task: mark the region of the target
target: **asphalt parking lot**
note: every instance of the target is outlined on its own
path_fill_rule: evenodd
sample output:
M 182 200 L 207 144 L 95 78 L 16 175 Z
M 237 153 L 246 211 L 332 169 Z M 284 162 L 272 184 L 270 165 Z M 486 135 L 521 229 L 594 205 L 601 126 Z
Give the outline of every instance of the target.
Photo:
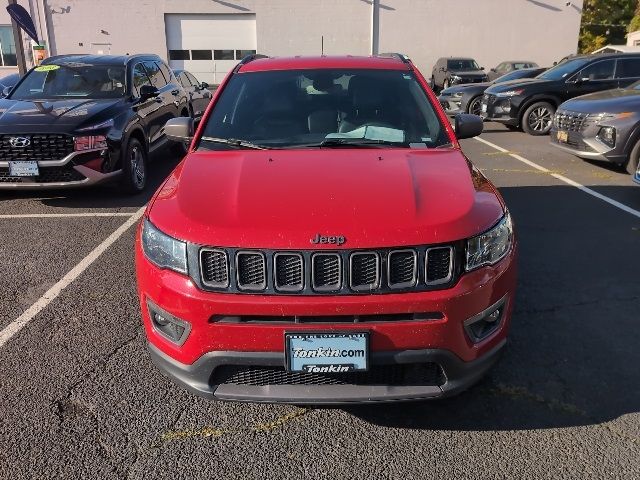
M 456 398 L 436 402 L 311 409 L 289 406 L 209 402 L 188 394 L 165 379 L 149 360 L 140 323 L 133 267 L 134 216 L 151 196 L 122 197 L 112 187 L 66 192 L 0 193 L 0 412 L 0 478 L 430 478 L 640 478 L 640 371 L 638 367 L 640 280 L 640 190 L 625 173 L 599 164 L 585 162 L 550 147 L 547 137 L 535 138 L 488 123 L 481 138 L 463 141 L 464 152 L 499 187 L 513 215 L 520 241 L 519 288 L 509 347 L 498 365 L 483 382 Z M 156 187 L 178 161 L 164 153 L 157 157 L 151 187 Z

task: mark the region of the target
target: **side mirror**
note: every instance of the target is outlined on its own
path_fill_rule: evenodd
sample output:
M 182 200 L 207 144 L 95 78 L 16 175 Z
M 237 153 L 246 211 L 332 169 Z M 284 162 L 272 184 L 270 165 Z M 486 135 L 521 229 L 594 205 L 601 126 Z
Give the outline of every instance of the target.
M 209 84 L 206 82 L 201 82 L 200 87 L 202 89 L 207 89 L 209 88 Z
M 462 139 L 475 137 L 481 134 L 483 130 L 483 121 L 481 117 L 471 114 L 457 114 L 455 117 L 455 123 L 454 128 L 456 136 L 459 140 Z
M 481 65 L 480 70 L 485 70 L 485 68 L 486 67 L 482 66 Z
M 11 93 L 12 87 L 11 87 L 8 86 L 3 88 L 1 96 L 4 98 L 8 96 Z
M 490 71 L 492 72 L 496 72 L 496 68 L 491 68 Z
M 154 86 L 150 85 L 143 85 L 140 89 L 140 98 L 143 102 L 144 101 L 157 96 L 159 92 L 158 88 Z
M 166 123 L 163 130 L 168 141 L 179 143 L 188 143 L 192 140 L 194 129 L 193 119 L 190 117 L 178 117 L 168 120 Z

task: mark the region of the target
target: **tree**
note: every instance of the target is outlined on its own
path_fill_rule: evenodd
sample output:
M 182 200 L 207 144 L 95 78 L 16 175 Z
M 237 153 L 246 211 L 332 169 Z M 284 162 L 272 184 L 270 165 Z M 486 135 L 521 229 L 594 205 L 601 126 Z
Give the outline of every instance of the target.
M 579 42 L 579 52 L 584 53 L 589 53 L 607 44 L 626 44 L 626 36 L 627 28 L 631 28 L 630 23 L 634 17 L 634 13 L 638 13 L 638 0 L 584 0 Z
M 640 2 L 639 2 L 634 14 L 634 16 L 629 24 L 627 31 L 630 33 L 635 31 L 640 30 Z

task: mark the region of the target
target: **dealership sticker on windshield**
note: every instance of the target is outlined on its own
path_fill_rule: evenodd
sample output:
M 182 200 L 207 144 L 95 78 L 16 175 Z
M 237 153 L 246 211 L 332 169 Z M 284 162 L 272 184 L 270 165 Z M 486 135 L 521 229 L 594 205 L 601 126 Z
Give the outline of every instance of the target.
M 46 72 L 56 70 L 60 68 L 60 66 L 58 65 L 43 65 L 36 67 L 34 70 L 38 72 Z
M 369 334 L 365 332 L 344 333 L 322 332 L 308 333 L 285 333 L 286 365 L 288 370 L 311 373 L 343 373 L 368 369 L 369 345 Z

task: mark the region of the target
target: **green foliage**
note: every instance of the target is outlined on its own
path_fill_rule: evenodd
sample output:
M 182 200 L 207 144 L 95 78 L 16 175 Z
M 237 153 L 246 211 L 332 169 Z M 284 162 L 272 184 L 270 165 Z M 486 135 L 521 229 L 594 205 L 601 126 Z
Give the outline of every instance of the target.
M 638 4 L 635 10 L 634 16 L 629 24 L 627 31 L 630 33 L 635 31 L 640 30 L 640 2 L 638 2 Z
M 638 18 L 637 22 L 640 28 L 640 13 L 638 0 L 584 0 L 579 42 L 579 52 L 588 53 L 608 44 L 626 44 L 626 33 L 628 28 L 632 28 L 630 23 L 636 14 Z

